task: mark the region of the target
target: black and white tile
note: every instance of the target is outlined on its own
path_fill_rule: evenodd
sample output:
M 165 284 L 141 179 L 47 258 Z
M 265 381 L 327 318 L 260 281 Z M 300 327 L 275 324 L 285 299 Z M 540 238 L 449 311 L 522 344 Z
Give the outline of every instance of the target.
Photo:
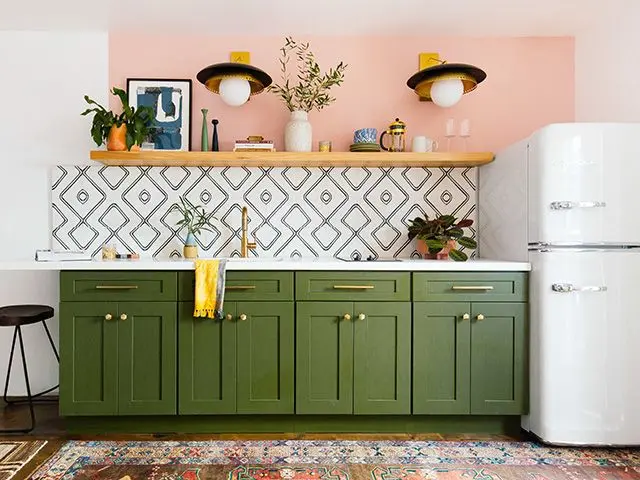
M 248 206 L 250 235 L 258 245 L 255 255 L 273 257 L 339 256 L 346 258 L 357 254 L 382 258 L 415 256 L 414 244 L 408 241 L 406 230 L 408 220 L 424 213 L 431 215 L 445 213 L 476 220 L 476 173 L 475 169 L 443 168 L 255 168 L 235 167 L 215 168 L 58 166 L 52 174 L 52 248 L 88 250 L 97 255 L 102 245 L 115 243 L 121 251 L 135 251 L 147 256 L 167 257 L 180 255 L 186 232 L 175 227 L 177 214 L 168 210 L 183 194 L 193 203 L 215 212 L 214 230 L 198 237 L 201 255 L 222 257 L 239 256 L 242 206 Z

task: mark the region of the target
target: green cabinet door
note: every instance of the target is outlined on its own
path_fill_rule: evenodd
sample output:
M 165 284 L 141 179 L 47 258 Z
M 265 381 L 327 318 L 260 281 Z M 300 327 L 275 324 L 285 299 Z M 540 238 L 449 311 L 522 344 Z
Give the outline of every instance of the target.
M 59 311 L 60 355 L 60 412 L 62 416 L 85 415 L 116 415 L 118 411 L 118 388 L 117 379 L 118 371 L 117 304 L 101 302 L 61 302 Z
M 238 414 L 294 414 L 294 309 L 293 302 L 276 302 L 238 301 L 236 306 L 237 352 L 237 387 L 236 410 Z
M 194 306 L 192 302 L 180 302 L 178 306 L 179 368 L 179 387 L 178 410 L 180 414 L 232 414 L 236 412 L 236 322 L 226 320 L 226 314 L 231 315 L 232 319 L 236 317 L 236 305 L 232 302 L 225 302 L 225 320 L 217 320 L 193 317 Z
M 527 319 L 526 304 L 518 303 L 473 303 L 472 308 L 471 345 L 471 414 L 526 414 L 527 342 Z
M 354 414 L 411 414 L 411 302 L 356 302 L 353 309 L 354 337 Z
M 296 307 L 296 414 L 353 414 L 353 321 L 344 319 L 345 313 L 353 317 L 353 302 L 297 302 Z
M 415 302 L 413 314 L 413 414 L 470 414 L 470 363 L 471 347 L 470 342 L 471 330 L 470 323 L 471 312 L 470 303 Z
M 176 365 L 177 333 L 176 302 L 118 302 L 118 383 L 119 399 L 118 414 L 123 415 L 175 415 L 177 411 L 177 395 L 176 388 L 177 382 Z

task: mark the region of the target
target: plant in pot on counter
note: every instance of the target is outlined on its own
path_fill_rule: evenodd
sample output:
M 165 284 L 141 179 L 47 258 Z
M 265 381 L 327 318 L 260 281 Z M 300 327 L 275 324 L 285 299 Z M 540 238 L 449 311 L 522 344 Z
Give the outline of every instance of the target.
M 316 61 L 314 53 L 309 50 L 309 43 L 300 43 L 286 36 L 284 46 L 280 49 L 281 53 L 280 61 L 282 79 L 282 83 L 274 83 L 268 87 L 268 91 L 274 92 L 285 104 L 291 113 L 291 118 L 285 128 L 285 151 L 307 152 L 312 150 L 312 127 L 308 120 L 308 112 L 314 109 L 319 111 L 334 102 L 335 98 L 329 95 L 330 89 L 343 83 L 346 64 L 339 62 L 335 68 L 331 68 L 323 73 Z M 289 72 L 288 68 L 292 58 L 297 70 L 293 75 Z
M 172 205 L 168 212 L 177 211 L 183 217 L 176 222 L 176 226 L 187 229 L 187 235 L 184 244 L 183 254 L 185 258 L 198 258 L 198 250 L 196 240 L 196 235 L 198 235 L 203 231 L 213 232 L 211 221 L 215 219 L 212 212 L 207 214 L 203 206 L 198 205 L 194 205 L 185 197 L 179 197 L 180 202 Z
M 430 219 L 426 214 L 424 218 L 418 217 L 410 221 L 408 228 L 408 233 L 409 239 L 417 239 L 417 250 L 424 258 L 431 259 L 445 259 L 449 257 L 455 261 L 466 261 L 469 257 L 463 252 L 456 247 L 459 245 L 465 248 L 473 249 L 477 248 L 477 244 L 475 240 L 465 235 L 463 229 L 470 227 L 473 223 L 473 219 L 464 219 L 459 221 L 452 215 L 442 215 L 436 218 Z
M 106 142 L 107 150 L 118 151 L 137 149 L 149 135 L 154 115 L 153 109 L 148 106 L 131 107 L 128 101 L 127 94 L 124 90 L 114 87 L 111 92 L 120 99 L 122 107 L 122 113 L 116 114 L 85 95 L 84 100 L 91 106 L 80 115 L 94 114 L 91 130 L 91 135 L 96 145 L 100 146 Z

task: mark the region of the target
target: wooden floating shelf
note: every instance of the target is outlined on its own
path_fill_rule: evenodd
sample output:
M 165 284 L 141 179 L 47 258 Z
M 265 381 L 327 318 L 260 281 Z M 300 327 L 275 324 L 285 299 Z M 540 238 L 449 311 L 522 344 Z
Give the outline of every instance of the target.
M 127 151 L 111 151 L 95 150 L 90 152 L 90 158 L 109 166 L 218 167 L 435 167 L 477 167 L 493 162 L 494 154 L 490 152 L 435 152 L 423 153 L 401 152 L 306 152 L 302 153 L 294 152 L 205 152 L 193 151 L 189 152 L 152 150 L 131 152 Z

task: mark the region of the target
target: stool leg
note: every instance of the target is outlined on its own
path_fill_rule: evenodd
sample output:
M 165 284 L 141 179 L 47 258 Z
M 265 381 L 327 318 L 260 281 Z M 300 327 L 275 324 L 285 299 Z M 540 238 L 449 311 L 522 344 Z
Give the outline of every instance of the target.
M 9 385 L 13 359 L 18 329 L 17 325 L 14 330 L 11 349 L 8 366 L 3 397 L 5 404 L 9 404 L 14 403 L 7 400 L 8 387 Z
M 43 320 L 42 323 L 47 336 L 50 344 L 53 350 L 55 356 L 58 362 L 58 364 L 60 360 L 59 355 L 54 343 L 51 335 L 48 328 L 45 320 Z
M 33 430 L 35 426 L 35 415 L 29 379 L 25 352 L 21 329 L 19 325 L 16 329 L 20 345 L 21 355 L 22 357 L 24 374 L 27 391 L 30 413 L 31 424 L 30 428 L 26 429 L 18 429 L 0 430 L 0 433 L 4 434 L 7 433 L 27 433 Z M 13 355 L 13 347 L 12 349 L 12 357 Z M 14 332 L 14 338 L 16 333 Z

